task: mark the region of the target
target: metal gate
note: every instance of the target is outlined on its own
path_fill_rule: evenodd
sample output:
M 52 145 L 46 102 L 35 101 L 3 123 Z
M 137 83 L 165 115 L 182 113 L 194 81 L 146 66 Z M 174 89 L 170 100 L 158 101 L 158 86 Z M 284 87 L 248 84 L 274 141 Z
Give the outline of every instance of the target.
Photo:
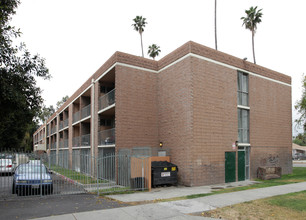
M 67 150 L 57 152 L 52 150 L 50 154 L 39 155 L 26 153 L 0 153 L 0 166 L 1 170 L 0 183 L 0 195 L 2 199 L 11 198 L 21 198 L 18 196 L 44 196 L 70 194 L 89 193 L 93 193 L 99 195 L 105 193 L 110 193 L 118 191 L 137 190 L 143 190 L 148 188 L 149 170 L 149 157 L 143 157 L 131 156 L 127 154 L 115 154 L 101 155 L 97 158 L 91 157 L 90 152 L 76 151 L 70 152 Z

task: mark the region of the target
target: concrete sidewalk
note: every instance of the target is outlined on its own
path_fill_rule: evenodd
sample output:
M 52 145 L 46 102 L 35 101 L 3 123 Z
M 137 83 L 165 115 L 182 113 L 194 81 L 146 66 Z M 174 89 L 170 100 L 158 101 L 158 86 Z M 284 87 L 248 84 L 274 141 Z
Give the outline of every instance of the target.
M 168 199 L 172 198 L 185 196 L 197 194 L 206 194 L 210 193 L 215 189 L 220 189 L 237 187 L 246 186 L 258 183 L 259 182 L 247 180 L 243 181 L 213 185 L 193 187 L 178 186 L 164 187 L 152 188 L 150 192 L 138 192 L 131 194 L 126 194 L 112 195 L 106 196 L 106 197 L 117 200 L 123 202 L 133 202 L 150 201 L 162 199 Z
M 214 195 L 193 199 L 184 200 L 169 202 L 165 202 L 119 208 L 105 210 L 86 212 L 56 216 L 52 216 L 40 219 L 48 219 L 81 220 L 85 220 L 89 219 L 93 220 L 98 219 L 124 219 L 128 220 L 137 219 L 168 219 L 172 220 L 177 219 L 210 219 L 205 217 L 187 215 L 190 213 L 196 213 L 245 202 L 279 195 L 306 190 L 306 181 L 301 183 L 298 183 L 264 188 L 228 193 Z M 164 193 L 166 193 L 165 189 Z

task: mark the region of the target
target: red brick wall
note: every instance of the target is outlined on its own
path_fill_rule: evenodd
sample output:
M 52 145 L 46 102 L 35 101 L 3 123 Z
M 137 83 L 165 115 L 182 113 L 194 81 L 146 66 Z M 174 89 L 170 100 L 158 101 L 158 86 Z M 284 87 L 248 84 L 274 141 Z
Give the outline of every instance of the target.
M 129 148 L 143 146 L 157 147 L 159 142 L 158 137 L 158 124 L 157 113 L 158 109 L 157 104 L 157 78 L 156 73 L 149 72 L 121 66 L 117 66 L 115 80 L 116 90 L 115 94 L 116 102 L 116 110 L 115 114 L 116 126 L 116 146 L 117 150 L 121 148 Z
M 192 183 L 191 151 L 189 150 L 193 147 L 192 124 L 193 120 L 192 115 L 192 71 L 190 63 L 191 58 L 188 58 L 183 61 L 176 64 L 159 73 L 158 78 L 158 101 L 159 123 L 159 139 L 163 142 L 164 146 L 171 149 L 171 162 L 179 166 L 179 181 L 186 185 L 191 185 Z
M 233 151 L 231 144 L 237 140 L 238 129 L 237 106 L 237 71 L 209 62 L 196 58 L 192 58 L 193 82 L 193 124 L 194 144 L 190 150 L 192 152 L 193 170 L 193 185 L 205 185 L 225 182 L 225 166 L 225 151 Z
M 292 144 L 292 120 L 291 97 L 291 87 L 259 78 L 260 77 L 249 76 L 250 117 L 250 132 L 251 154 L 251 176 L 255 179 L 258 166 L 267 166 L 271 165 L 271 162 L 279 166 L 282 166 L 282 170 L 283 174 L 291 173 L 292 169 L 292 160 L 291 156 Z

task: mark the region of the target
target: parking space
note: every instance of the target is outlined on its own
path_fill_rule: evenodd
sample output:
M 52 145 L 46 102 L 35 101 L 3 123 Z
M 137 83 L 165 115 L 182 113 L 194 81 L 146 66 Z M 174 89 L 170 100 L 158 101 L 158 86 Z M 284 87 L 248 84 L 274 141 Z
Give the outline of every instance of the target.
M 1 215 L 0 219 L 16 219 L 20 220 L 25 219 L 30 219 L 64 214 L 97 210 L 108 209 L 122 207 L 127 206 L 127 204 L 117 202 L 112 200 L 106 199 L 89 194 L 77 194 L 73 195 L 66 195 L 46 197 L 28 197 L 24 196 L 19 199 L 0 200 L 0 211 Z
M 74 183 L 64 179 L 63 176 L 58 175 L 56 174 L 52 174 L 53 186 L 53 193 L 50 195 L 59 195 L 72 194 L 76 194 L 85 193 L 84 187 L 82 185 L 78 184 L 74 184 Z M 12 192 L 13 180 L 13 176 L 11 175 L 1 175 L 0 178 L 0 196 L 1 194 L 0 200 L 14 199 L 20 198 L 17 194 L 13 194 Z M 35 191 L 26 191 L 26 196 L 40 196 L 40 192 L 37 190 Z

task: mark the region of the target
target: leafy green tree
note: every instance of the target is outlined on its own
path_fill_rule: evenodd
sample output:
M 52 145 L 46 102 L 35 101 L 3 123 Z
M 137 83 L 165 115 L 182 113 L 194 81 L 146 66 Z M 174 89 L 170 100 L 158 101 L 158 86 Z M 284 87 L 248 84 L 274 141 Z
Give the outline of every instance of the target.
M 243 24 L 247 30 L 248 28 L 252 33 L 252 44 L 253 56 L 254 64 L 256 64 L 255 54 L 254 43 L 254 37 L 257 29 L 257 25 L 261 22 L 261 18 L 263 14 L 261 13 L 262 9 L 258 10 L 257 11 L 257 6 L 255 7 L 250 7 L 250 9 L 249 10 L 245 10 L 246 16 L 247 17 L 241 17 L 241 20 L 243 20 Z
M 53 105 L 48 106 L 50 107 L 44 106 L 43 106 L 40 113 L 39 118 L 40 119 L 42 124 L 48 119 L 55 113 L 55 107 L 54 109 Z
M 155 61 L 155 57 L 159 55 L 160 51 L 161 53 L 160 47 L 155 44 L 152 44 L 152 45 L 148 47 L 148 55 L 154 59 Z
M 299 134 L 293 139 L 293 143 L 294 143 L 301 146 L 306 146 L 306 139 L 305 134 Z
M 63 97 L 62 98 L 62 99 L 56 103 L 56 110 L 58 110 L 69 98 L 69 96 L 67 95 Z
M 302 85 L 302 89 L 303 87 L 302 93 L 302 97 L 297 101 L 295 105 L 295 109 L 297 110 L 300 115 L 300 117 L 294 121 L 296 122 L 298 126 L 303 126 L 304 132 L 305 134 L 306 128 L 306 76 L 304 75 L 303 74 Z
M 134 27 L 134 30 L 139 32 L 141 40 L 142 58 L 143 56 L 144 58 L 143 48 L 142 33 L 144 32 L 144 28 L 147 23 L 146 20 L 146 18 L 144 18 L 141 16 L 135 16 L 137 17 L 133 19 L 134 23 L 134 24 L 131 25 Z
M 0 107 L 0 148 L 19 148 L 29 127 L 33 123 L 33 119 L 37 118 L 41 109 L 43 101 L 40 88 L 36 84 L 36 77 L 41 77 L 44 79 L 49 79 L 50 75 L 45 65 L 45 60 L 38 55 L 31 55 L 23 42 L 18 46 L 14 46 L 13 40 L 21 36 L 21 32 L 8 24 L 11 20 L 11 18 L 20 2 L 19 0 L 1 0 L 0 3 Z

